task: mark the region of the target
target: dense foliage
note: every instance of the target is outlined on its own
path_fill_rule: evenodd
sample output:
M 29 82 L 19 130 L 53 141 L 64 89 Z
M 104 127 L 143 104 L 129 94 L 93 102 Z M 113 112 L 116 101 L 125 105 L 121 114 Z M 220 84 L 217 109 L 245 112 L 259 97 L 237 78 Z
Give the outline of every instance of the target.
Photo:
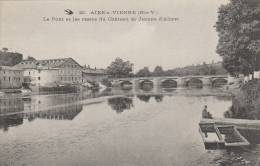
M 152 76 L 152 75 L 148 67 L 145 67 L 141 69 L 136 73 L 137 78 L 138 77 L 148 77 Z
M 226 70 L 231 74 L 235 76 L 241 73 L 247 75 L 253 73 L 254 70 L 259 67 L 260 39 L 260 0 L 230 0 L 229 3 L 220 7 L 218 13 L 218 20 L 216 23 L 216 29 L 218 33 L 219 39 L 217 50 L 218 54 L 223 57 L 223 65 Z
M 259 80 L 252 80 L 242 86 L 240 90 L 233 99 L 231 109 L 225 112 L 225 117 L 229 118 L 246 119 L 260 119 L 260 84 Z
M 111 65 L 107 67 L 107 73 L 114 78 L 129 77 L 130 77 L 134 74 L 132 74 L 133 68 L 133 64 L 129 61 L 125 61 L 120 58 L 116 58 L 115 61 L 114 61 L 110 64 Z
M 7 48 L 3 48 L 2 51 L 0 49 L 0 66 L 13 66 L 21 62 L 23 58 L 23 55 L 19 53 L 13 52 L 8 52 L 8 49 Z

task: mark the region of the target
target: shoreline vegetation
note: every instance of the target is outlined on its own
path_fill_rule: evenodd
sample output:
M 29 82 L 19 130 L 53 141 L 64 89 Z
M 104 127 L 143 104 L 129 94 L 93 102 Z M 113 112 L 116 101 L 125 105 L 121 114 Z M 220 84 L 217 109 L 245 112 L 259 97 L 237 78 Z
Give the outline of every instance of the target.
M 242 85 L 241 88 L 232 92 L 234 97 L 233 96 L 232 105 L 228 111 L 226 112 L 225 117 L 228 118 L 245 119 L 256 120 L 260 119 L 260 81 L 258 80 L 252 80 Z
M 233 96 L 232 101 L 232 105 L 229 110 L 224 113 L 225 118 L 245 119 L 254 120 L 260 120 L 260 80 L 251 80 L 246 83 L 241 85 L 240 88 L 227 90 L 227 93 L 229 93 Z M 260 165 L 260 145 L 258 144 L 251 147 L 244 149 L 246 148 L 231 151 L 225 150 L 209 150 L 205 152 L 202 156 L 191 164 L 189 162 L 189 166 L 202 165 L 213 166 L 244 166 L 242 165 L 249 166 L 256 166 Z

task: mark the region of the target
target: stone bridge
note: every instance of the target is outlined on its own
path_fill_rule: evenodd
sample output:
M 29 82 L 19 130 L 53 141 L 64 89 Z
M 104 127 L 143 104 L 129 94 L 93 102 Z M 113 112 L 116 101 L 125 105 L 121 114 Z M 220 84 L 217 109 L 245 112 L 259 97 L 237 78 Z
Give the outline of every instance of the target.
M 186 76 L 180 77 L 172 76 L 152 77 L 139 77 L 127 78 L 123 78 L 113 79 L 112 84 L 115 86 L 122 86 L 126 85 L 134 87 L 139 87 L 146 84 L 149 84 L 155 87 L 158 86 L 162 86 L 166 85 L 170 88 L 185 87 L 194 84 L 204 86 L 213 86 L 219 84 L 228 84 L 230 81 L 230 77 L 227 75 L 198 75 L 194 76 L 190 75 L 191 76 Z

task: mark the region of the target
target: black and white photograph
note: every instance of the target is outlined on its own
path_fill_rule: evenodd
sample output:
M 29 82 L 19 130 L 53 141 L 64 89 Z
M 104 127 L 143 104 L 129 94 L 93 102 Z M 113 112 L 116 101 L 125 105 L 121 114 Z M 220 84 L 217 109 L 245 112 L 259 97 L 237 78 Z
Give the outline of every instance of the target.
M 260 166 L 260 0 L 123 0 L 0 0 L 0 166 Z

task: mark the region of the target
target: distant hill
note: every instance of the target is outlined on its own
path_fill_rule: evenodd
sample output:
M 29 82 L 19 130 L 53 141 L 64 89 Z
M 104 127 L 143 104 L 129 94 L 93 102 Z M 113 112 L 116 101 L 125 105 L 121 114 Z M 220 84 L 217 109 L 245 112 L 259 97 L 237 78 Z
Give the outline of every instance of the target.
M 227 74 L 227 72 L 222 66 L 222 62 L 216 62 L 218 63 L 214 63 L 208 64 L 204 63 L 199 65 L 194 65 L 178 68 L 172 69 L 165 71 L 165 75 L 176 76 L 194 75 L 222 75 Z
M 166 70 L 164 71 L 161 66 L 156 66 L 153 72 L 149 71 L 149 69 L 148 67 L 144 67 L 144 68 L 139 70 L 135 75 L 137 77 L 142 77 L 161 76 L 178 76 L 197 75 L 224 75 L 228 74 L 226 70 L 222 67 L 222 62 L 207 64 L 205 62 L 202 64 L 196 65 L 192 65 L 184 67 L 177 68 Z
M 23 55 L 19 53 L 13 52 L 0 51 L 0 66 L 13 66 L 19 63 L 23 60 Z

